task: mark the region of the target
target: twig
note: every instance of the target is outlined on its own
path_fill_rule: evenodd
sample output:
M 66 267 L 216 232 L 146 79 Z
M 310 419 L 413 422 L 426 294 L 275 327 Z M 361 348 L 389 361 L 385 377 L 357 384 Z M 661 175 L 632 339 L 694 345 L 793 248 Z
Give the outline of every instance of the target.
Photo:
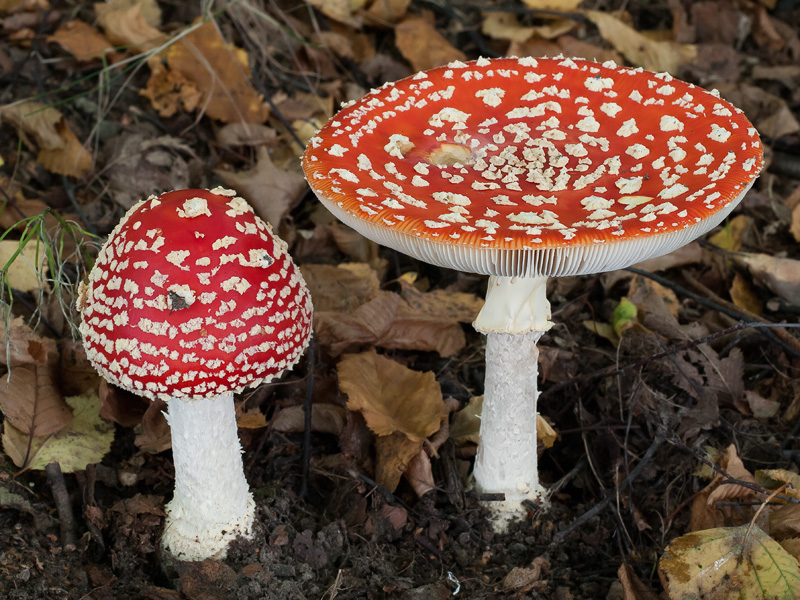
M 732 313 L 738 314 L 739 318 L 745 317 L 751 321 L 763 323 L 770 323 L 770 321 L 752 312 L 722 298 L 693 277 L 690 273 L 684 271 L 682 275 L 690 285 L 727 309 Z M 782 341 L 796 351 L 800 356 L 800 341 L 795 338 L 786 331 L 778 328 L 774 330 L 768 330 L 770 334 L 777 336 Z
M 64 476 L 58 463 L 54 461 L 50 463 L 45 467 L 45 471 L 54 499 L 59 517 L 61 533 L 61 542 L 63 548 L 76 547 L 76 537 L 75 524 L 72 507 Z
M 603 499 L 588 511 L 583 514 L 572 522 L 568 527 L 554 535 L 552 544 L 560 544 L 570 534 L 575 530 L 583 525 L 607 507 L 614 499 L 617 492 L 610 491 L 605 494 Z M 631 486 L 636 479 L 650 462 L 658 449 L 664 441 L 661 436 L 657 436 L 637 466 L 632 470 L 628 476 L 619 483 L 616 489 L 620 492 L 625 488 Z

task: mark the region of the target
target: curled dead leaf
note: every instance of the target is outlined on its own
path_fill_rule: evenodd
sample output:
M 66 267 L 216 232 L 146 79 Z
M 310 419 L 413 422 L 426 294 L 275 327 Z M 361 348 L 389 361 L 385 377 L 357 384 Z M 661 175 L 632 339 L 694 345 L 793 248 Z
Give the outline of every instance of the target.
M 361 412 L 371 430 L 380 437 L 399 432 L 416 442 L 421 442 L 439 429 L 442 421 L 448 414 L 439 386 L 432 372 L 418 372 L 407 368 L 392 360 L 379 355 L 373 350 L 358 354 L 349 354 L 344 356 L 337 365 L 340 389 L 348 396 L 347 407 L 351 410 Z

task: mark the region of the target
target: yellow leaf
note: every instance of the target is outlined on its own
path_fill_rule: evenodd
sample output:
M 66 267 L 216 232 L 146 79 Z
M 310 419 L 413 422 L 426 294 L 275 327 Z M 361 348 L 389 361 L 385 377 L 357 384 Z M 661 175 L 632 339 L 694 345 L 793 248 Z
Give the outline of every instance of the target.
M 614 328 L 611 324 L 592 320 L 584 320 L 582 324 L 589 331 L 607 339 L 612 345 L 617 346 L 620 340 L 619 336 L 615 333 Z
M 51 462 L 58 462 L 63 472 L 69 473 L 85 469 L 87 465 L 100 462 L 105 454 L 109 451 L 114 438 L 114 425 L 102 419 L 99 415 L 99 397 L 95 394 L 84 396 L 77 396 L 65 398 L 73 411 L 73 418 L 69 425 L 50 436 L 37 437 L 33 439 L 27 465 L 22 465 L 26 452 L 19 452 L 28 445 L 28 436 L 12 426 L 4 426 L 3 439 L 3 447 L 6 452 L 18 466 L 42 471 Z M 12 454 L 8 449 L 16 449 Z
M 347 407 L 351 410 L 361 412 L 369 428 L 380 437 L 396 432 L 404 433 L 412 441 L 422 441 L 440 429 L 442 419 L 446 418 L 448 413 L 442 398 L 441 390 L 432 372 L 417 372 L 407 368 L 392 360 L 379 355 L 373 350 L 358 354 L 349 354 L 344 356 L 337 366 L 340 388 L 348 396 Z
M 590 10 L 585 12 L 586 16 L 597 26 L 602 36 L 610 43 L 633 64 L 652 71 L 676 74 L 680 66 L 694 59 L 697 53 L 696 45 L 680 44 L 670 41 L 653 41 L 609 13 Z
M 729 293 L 735 305 L 755 314 L 761 314 L 763 306 L 761 301 L 755 293 L 747 280 L 741 274 L 737 272 L 733 279 Z
M 744 235 L 752 222 L 750 218 L 745 215 L 738 215 L 731 219 L 723 226 L 721 230 L 709 238 L 710 242 L 726 250 L 733 252 L 737 252 L 741 247 Z
M 558 435 L 552 426 L 539 414 L 537 414 L 537 439 L 541 441 L 546 449 L 552 447 L 557 439 Z
M 761 600 L 795 600 L 800 597 L 800 568 L 795 558 L 756 526 L 744 525 L 740 527 L 708 529 L 688 534 L 675 539 L 667 548 L 659 564 L 659 575 L 670 600 L 698 600 L 705 598 Z
M 0 268 L 7 268 L 6 274 L 8 283 L 13 289 L 23 292 L 34 292 L 47 284 L 42 275 L 44 264 L 35 265 L 32 261 L 35 252 L 33 243 L 29 250 L 14 256 L 19 250 L 20 241 L 12 240 L 1 240 L 0 245 Z M 40 263 L 46 257 L 40 252 Z

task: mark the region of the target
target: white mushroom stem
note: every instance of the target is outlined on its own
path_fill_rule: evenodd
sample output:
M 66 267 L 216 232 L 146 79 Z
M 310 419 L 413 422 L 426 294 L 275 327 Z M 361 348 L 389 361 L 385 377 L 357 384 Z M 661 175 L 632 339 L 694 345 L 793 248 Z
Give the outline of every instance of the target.
M 538 481 L 537 448 L 537 418 L 538 340 L 551 327 L 549 303 L 546 298 L 546 278 L 519 278 L 491 277 L 485 303 L 474 324 L 477 330 L 487 335 L 485 384 L 479 443 L 474 472 L 476 485 L 482 493 L 504 495 L 505 500 L 487 502 L 496 531 L 503 531 L 511 519 L 524 516 L 523 500 L 540 500 L 545 491 Z
M 251 536 L 255 512 L 255 505 L 243 472 L 242 452 L 237 431 L 233 394 L 229 393 L 217 397 L 188 400 L 174 398 L 169 401 L 167 418 L 171 429 L 175 478 L 174 497 L 166 506 L 167 518 L 162 544 L 172 555 L 181 560 L 192 561 L 224 557 L 229 543 L 237 536 Z

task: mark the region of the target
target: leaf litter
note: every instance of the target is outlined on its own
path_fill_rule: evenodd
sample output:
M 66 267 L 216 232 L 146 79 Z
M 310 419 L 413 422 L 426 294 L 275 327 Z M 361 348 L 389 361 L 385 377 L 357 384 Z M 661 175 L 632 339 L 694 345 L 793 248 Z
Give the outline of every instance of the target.
M 524 1 L 525 12 L 485 4 L 458 8 L 397 0 L 317 0 L 300 10 L 235 3 L 203 16 L 196 8 L 139 0 L 112 0 L 62 13 L 42 0 L 0 3 L 2 73 L 14 73 L 0 99 L 2 224 L 16 242 L 20 220 L 47 209 L 76 218 L 103 236 L 138 197 L 165 189 L 226 183 L 240 189 L 289 242 L 315 298 L 317 349 L 313 359 L 285 379 L 242 396 L 239 416 L 249 477 L 259 500 L 261 541 L 237 543 L 228 562 L 185 567 L 169 581 L 158 575 L 158 537 L 170 483 L 169 434 L 162 405 L 123 395 L 88 373 L 53 296 L 59 293 L 11 277 L 15 312 L 4 322 L 3 362 L 11 365 L 9 384 L 2 395 L 6 463 L 0 473 L 7 518 L 0 572 L 2 592 L 44 599 L 43 580 L 66 586 L 61 573 L 78 572 L 69 585 L 73 593 L 153 598 L 304 597 L 463 597 L 654 598 L 663 584 L 669 597 L 705 592 L 716 583 L 685 566 L 720 559 L 739 568 L 714 572 L 747 587 L 755 571 L 790 574 L 800 546 L 796 498 L 799 449 L 792 433 L 800 413 L 800 366 L 795 346 L 763 329 L 735 329 L 736 321 L 796 322 L 800 218 L 797 168 L 798 18 L 778 3 L 613 3 L 599 11 L 572 0 Z M 540 356 L 542 480 L 553 490 L 550 512 L 536 511 L 507 538 L 494 536 L 485 525 L 468 478 L 479 424 L 483 340 L 468 327 L 481 305 L 483 281 L 410 261 L 380 248 L 337 223 L 305 191 L 295 156 L 337 105 L 422 67 L 491 54 L 573 55 L 665 70 L 701 85 L 717 87 L 755 122 L 774 153 L 773 163 L 730 220 L 708 239 L 625 272 L 551 282 L 559 325 L 543 338 Z M 63 550 L 48 515 L 54 508 L 40 469 L 54 456 L 61 464 L 85 535 L 75 551 Z M 299 498 L 306 387 L 313 372 L 309 495 Z M 673 540 L 656 579 L 653 560 Z M 549 544 L 563 531 L 570 545 Z M 651 457 L 652 439 L 666 440 Z M 40 297 L 39 317 L 26 326 Z

